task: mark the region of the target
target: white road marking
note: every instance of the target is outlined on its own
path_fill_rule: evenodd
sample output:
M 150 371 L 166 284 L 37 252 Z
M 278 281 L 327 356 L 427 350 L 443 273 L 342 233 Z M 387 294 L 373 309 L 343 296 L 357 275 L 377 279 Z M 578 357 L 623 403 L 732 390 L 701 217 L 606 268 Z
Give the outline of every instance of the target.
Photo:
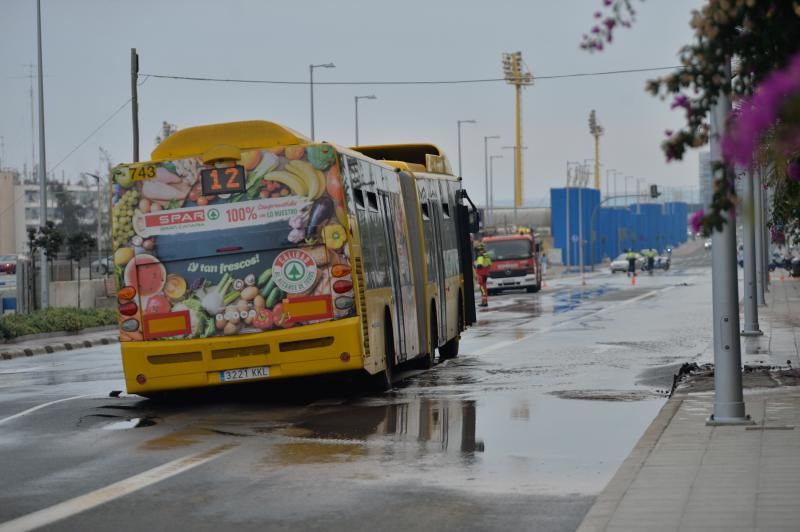
M 0 424 L 22 417 L 33 412 L 59 403 L 87 397 L 106 397 L 106 394 L 84 394 L 86 395 L 81 395 L 64 398 L 48 402 L 28 409 L 5 418 L 0 419 Z
M 24 532 L 48 525 L 101 505 L 182 473 L 215 459 L 232 450 L 236 445 L 222 445 L 212 449 L 192 454 L 175 460 L 86 494 L 0 524 L 0 532 Z
M 510 346 L 524 341 L 537 334 L 541 334 L 546 333 L 563 326 L 571 324 L 577 321 L 584 320 L 601 313 L 607 312 L 620 307 L 646 298 L 660 292 L 666 292 L 677 287 L 675 285 L 671 285 L 666 287 L 656 289 L 639 295 L 635 297 L 601 309 L 566 320 L 542 329 L 532 331 L 528 334 L 517 339 L 498 343 L 476 352 L 475 355 L 481 355 L 493 353 L 506 348 Z

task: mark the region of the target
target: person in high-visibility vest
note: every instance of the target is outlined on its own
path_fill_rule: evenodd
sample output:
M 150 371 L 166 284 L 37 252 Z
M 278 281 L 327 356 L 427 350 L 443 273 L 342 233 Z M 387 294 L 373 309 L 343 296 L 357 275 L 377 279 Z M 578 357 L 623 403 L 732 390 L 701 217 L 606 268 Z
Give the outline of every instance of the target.
M 488 307 L 488 291 L 486 283 L 488 277 L 492 260 L 487 253 L 485 247 L 481 243 L 477 248 L 477 256 L 474 264 L 477 278 L 481 293 L 481 302 L 479 306 L 484 307 Z
M 628 268 L 628 276 L 630 277 L 631 275 L 636 276 L 636 264 L 637 254 L 631 249 L 629 249 L 626 255 L 627 260 L 629 265 Z
M 647 266 L 648 272 L 651 276 L 655 268 L 655 261 L 657 254 L 654 249 L 649 249 L 644 252 L 644 256 L 646 257 L 647 261 Z

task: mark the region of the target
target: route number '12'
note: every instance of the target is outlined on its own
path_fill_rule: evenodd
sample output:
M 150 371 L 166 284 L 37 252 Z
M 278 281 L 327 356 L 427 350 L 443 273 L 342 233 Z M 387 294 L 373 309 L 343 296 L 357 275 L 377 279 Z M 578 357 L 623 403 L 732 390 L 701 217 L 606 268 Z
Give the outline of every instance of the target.
M 204 196 L 246 192 L 246 184 L 244 170 L 242 166 L 237 165 L 232 167 L 204 169 L 201 172 L 202 190 Z

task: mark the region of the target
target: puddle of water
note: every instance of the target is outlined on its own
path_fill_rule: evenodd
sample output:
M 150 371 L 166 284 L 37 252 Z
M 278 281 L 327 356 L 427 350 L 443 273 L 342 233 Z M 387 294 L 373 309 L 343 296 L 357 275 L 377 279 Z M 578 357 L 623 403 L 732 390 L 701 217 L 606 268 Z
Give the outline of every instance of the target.
M 554 294 L 553 313 L 557 314 L 569 311 L 574 309 L 584 302 L 591 299 L 601 297 L 608 293 L 617 291 L 616 287 L 600 286 L 599 287 L 561 292 Z
M 155 420 L 148 418 L 133 418 L 120 421 L 114 422 L 101 427 L 105 430 L 123 430 L 135 428 L 149 427 L 155 425 Z

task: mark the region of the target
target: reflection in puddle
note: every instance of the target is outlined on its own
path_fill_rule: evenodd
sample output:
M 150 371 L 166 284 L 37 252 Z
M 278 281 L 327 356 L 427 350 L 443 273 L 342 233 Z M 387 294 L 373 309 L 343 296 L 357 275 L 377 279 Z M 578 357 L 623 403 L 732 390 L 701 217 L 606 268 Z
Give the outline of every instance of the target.
M 328 440 L 366 441 L 375 436 L 388 436 L 395 440 L 417 441 L 428 444 L 428 448 L 447 452 L 454 451 L 464 453 L 483 452 L 483 443 L 476 440 L 475 430 L 476 422 L 476 409 L 474 401 L 423 399 L 414 402 L 376 406 L 353 406 L 344 411 L 315 415 L 291 430 L 291 435 Z
M 567 291 L 559 292 L 553 295 L 554 301 L 553 310 L 554 314 L 566 312 L 574 309 L 586 300 L 601 296 L 609 292 L 615 291 L 617 289 L 607 286 L 598 287 L 573 291 Z

